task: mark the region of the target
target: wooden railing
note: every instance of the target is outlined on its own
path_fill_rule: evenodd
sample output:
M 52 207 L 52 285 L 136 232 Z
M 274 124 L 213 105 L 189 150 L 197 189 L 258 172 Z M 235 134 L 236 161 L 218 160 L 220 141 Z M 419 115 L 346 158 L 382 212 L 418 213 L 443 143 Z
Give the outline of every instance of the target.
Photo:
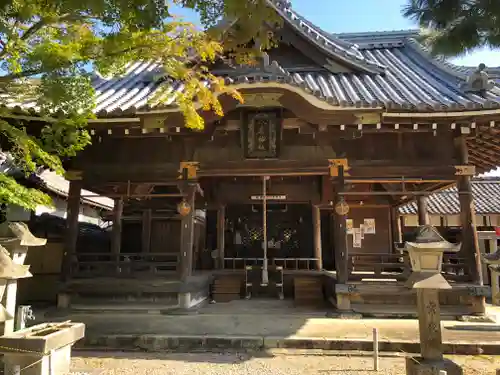
M 411 269 L 408 254 L 368 253 L 351 253 L 348 255 L 349 259 L 349 280 L 359 280 L 364 278 L 405 280 L 410 275 Z
M 117 276 L 121 275 L 125 276 L 150 274 L 150 275 L 175 272 L 179 259 L 179 253 L 125 253 L 121 254 L 99 253 L 80 253 L 76 255 L 72 265 L 72 275 L 78 277 L 107 276 Z
M 470 267 L 467 263 L 467 258 L 462 258 L 459 254 L 445 253 L 443 256 L 442 272 L 445 278 L 451 281 L 471 281 L 471 276 Z
M 273 266 L 278 266 L 283 267 L 284 270 L 314 270 L 316 266 L 317 258 L 269 258 L 268 261 L 268 265 Z M 232 270 L 244 269 L 248 266 L 263 265 L 264 258 L 224 258 L 224 268 L 227 269 L 234 269 Z
M 411 272 L 411 267 L 408 254 L 406 253 L 379 254 L 367 253 L 349 253 L 349 280 L 355 281 L 365 278 L 406 280 Z M 445 254 L 443 256 L 442 274 L 445 278 L 451 281 L 462 281 L 460 282 L 470 281 L 470 271 L 465 258 L 461 258 L 456 254 Z

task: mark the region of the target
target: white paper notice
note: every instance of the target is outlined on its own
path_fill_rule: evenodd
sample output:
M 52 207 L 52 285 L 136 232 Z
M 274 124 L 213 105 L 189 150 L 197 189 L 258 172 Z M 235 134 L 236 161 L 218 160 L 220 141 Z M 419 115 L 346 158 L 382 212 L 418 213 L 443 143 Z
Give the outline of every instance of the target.
M 353 228 L 353 248 L 361 248 L 361 244 L 362 240 L 361 235 L 361 229 L 359 228 Z
M 376 232 L 376 230 L 375 219 L 371 218 L 365 218 L 364 221 L 364 233 L 369 234 L 375 234 Z
M 346 219 L 346 230 L 347 234 L 353 234 L 353 219 Z

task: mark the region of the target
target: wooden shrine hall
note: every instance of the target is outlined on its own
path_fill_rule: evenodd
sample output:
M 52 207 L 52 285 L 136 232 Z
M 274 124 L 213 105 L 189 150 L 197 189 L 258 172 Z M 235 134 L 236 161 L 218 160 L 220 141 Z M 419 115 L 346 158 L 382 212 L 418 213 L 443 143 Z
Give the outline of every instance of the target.
M 123 77 L 107 80 L 96 76 L 96 119 L 90 121 L 92 144 L 71 161 L 67 178 L 71 180 L 66 251 L 63 272 L 65 281 L 58 303 L 63 307 L 97 303 L 118 306 L 130 304 L 160 308 L 178 306 L 188 309 L 210 298 L 220 302 L 243 298 L 292 298 L 298 303 L 331 304 L 339 310 L 367 313 L 379 306 L 409 308 L 415 305 L 415 293 L 403 286 L 410 270 L 406 255 L 396 245 L 404 240 L 397 207 L 417 199 L 420 225 L 428 222 L 427 196 L 457 183 L 460 196 L 462 248 L 458 254 L 445 254 L 443 272 L 454 288 L 441 294 L 443 310 L 455 314 L 484 314 L 484 297 L 489 290 L 483 286 L 471 191 L 470 177 L 500 166 L 500 89 L 495 80 L 499 72 L 481 66 L 476 69 L 457 66 L 440 59 L 433 59 L 411 31 L 346 34 L 330 34 L 308 22 L 283 1 L 269 0 L 267 4 L 283 18 L 283 26 L 274 31 L 281 43 L 264 54 L 256 66 L 228 66 L 221 62 L 212 65 L 212 71 L 241 92 L 245 103 L 221 95 L 225 116 L 199 110 L 206 123 L 203 132 L 185 128 L 182 116 L 174 105 L 152 103 L 149 98 L 169 84 L 172 98 L 183 86 L 155 80 L 159 67 L 149 62 L 132 63 Z M 109 249 L 91 248 L 77 251 L 78 207 L 82 188 L 115 199 Z

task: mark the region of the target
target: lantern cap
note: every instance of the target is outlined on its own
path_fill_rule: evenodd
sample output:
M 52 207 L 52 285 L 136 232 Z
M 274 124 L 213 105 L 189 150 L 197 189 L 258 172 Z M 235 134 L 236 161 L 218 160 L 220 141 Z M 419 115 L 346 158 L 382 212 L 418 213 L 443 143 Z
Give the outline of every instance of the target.
M 18 264 L 14 263 L 8 251 L 4 247 L 0 245 L 0 279 L 17 279 L 30 277 L 33 275 L 29 271 L 29 266 L 27 265 Z
M 439 232 L 436 228 L 430 225 L 423 225 L 416 228 L 413 234 L 411 235 L 412 239 L 406 242 L 405 247 L 406 251 L 410 250 L 435 251 L 457 252 L 460 250 L 461 244 L 454 244 L 446 240 Z
M 47 241 L 46 239 L 35 237 L 31 232 L 28 227 L 26 223 L 20 222 L 11 222 L 6 225 L 1 227 L 0 234 L 0 244 L 8 244 L 17 241 L 20 246 L 32 247 L 35 246 L 42 246 L 46 245 Z

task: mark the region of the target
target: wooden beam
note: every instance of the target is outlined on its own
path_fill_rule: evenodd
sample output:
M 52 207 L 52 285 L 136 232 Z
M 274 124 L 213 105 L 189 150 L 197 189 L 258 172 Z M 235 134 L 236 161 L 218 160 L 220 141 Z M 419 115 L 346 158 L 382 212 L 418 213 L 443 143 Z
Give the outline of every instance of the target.
M 144 193 L 142 194 L 130 194 L 125 196 L 122 194 L 109 194 L 104 196 L 100 195 L 92 194 L 94 195 L 84 195 L 80 198 L 93 198 L 103 196 L 101 197 L 114 198 L 119 198 L 123 197 L 130 198 L 178 198 L 186 196 L 186 195 L 181 193 L 161 194 L 162 193 L 156 194 Z
M 340 195 L 347 196 L 389 196 L 393 195 L 406 196 L 404 195 L 413 196 L 427 196 L 432 194 L 433 192 L 417 190 L 419 191 L 412 190 L 407 191 L 368 191 L 362 192 L 364 191 L 358 191 L 360 192 L 355 191 L 339 192 Z
M 435 165 L 431 166 L 427 165 L 416 165 L 394 166 L 375 166 L 365 165 L 367 166 L 351 165 L 348 171 L 348 177 L 370 177 L 375 178 L 380 177 L 384 178 L 393 177 L 403 179 L 419 178 L 433 180 L 437 179 L 440 180 L 442 179 L 447 180 L 455 177 L 456 171 L 456 166 L 452 165 Z
M 494 143 L 479 136 L 477 137 L 476 138 L 476 142 L 479 142 L 484 144 L 490 147 L 491 147 L 496 150 L 500 151 L 500 144 Z
M 381 178 L 377 179 L 370 178 L 362 179 L 355 179 L 347 178 L 345 183 L 352 183 L 350 184 L 361 183 L 371 183 L 390 184 L 394 184 L 411 183 L 415 184 L 434 183 L 442 183 L 455 182 L 456 180 L 451 178 L 447 179 L 427 179 L 423 178 L 419 179 L 411 178 L 407 179 L 403 178 L 397 179 L 398 178 L 390 179 L 385 179 Z

